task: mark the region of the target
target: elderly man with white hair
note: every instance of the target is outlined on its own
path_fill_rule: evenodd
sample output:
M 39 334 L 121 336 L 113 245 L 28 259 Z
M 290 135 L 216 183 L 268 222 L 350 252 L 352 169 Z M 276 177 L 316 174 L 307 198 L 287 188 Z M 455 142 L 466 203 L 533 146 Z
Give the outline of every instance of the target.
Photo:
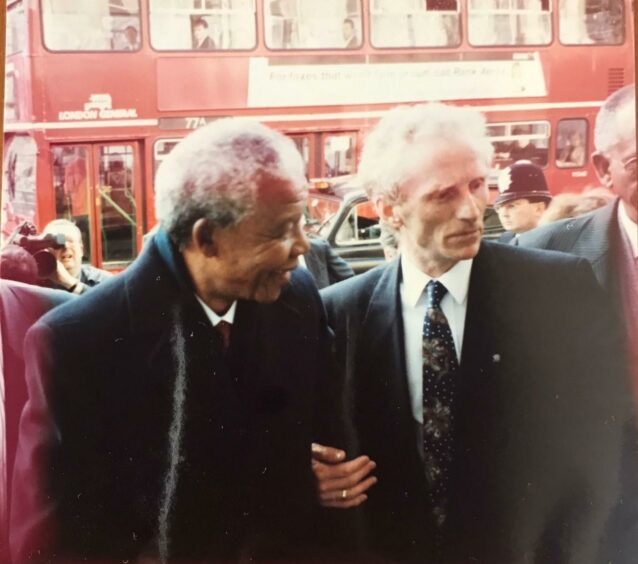
M 391 263 L 322 290 L 339 360 L 345 370 L 347 407 L 353 429 L 348 455 L 366 454 L 377 464 L 374 473 L 378 481 L 361 506 L 363 559 L 461 564 L 598 563 L 609 517 L 620 498 L 618 485 L 623 427 L 634 424 L 619 355 L 619 343 L 607 304 L 587 261 L 573 257 L 482 241 L 483 217 L 488 198 L 487 178 L 493 153 L 483 117 L 473 109 L 431 104 L 391 110 L 366 139 L 360 166 L 362 182 L 383 221 L 397 234 L 401 255 Z M 324 445 L 321 462 L 314 466 L 324 485 L 321 501 L 328 507 L 346 507 L 350 489 L 360 478 L 344 471 L 344 462 L 330 459 L 340 451 Z
M 57 260 L 57 268 L 49 275 L 49 280 L 55 289 L 62 289 L 75 294 L 82 294 L 88 290 L 113 276 L 110 272 L 96 268 L 89 264 L 83 264 L 84 249 L 81 231 L 77 225 L 68 219 L 57 219 L 48 223 L 42 231 L 43 234 L 62 234 L 65 238 L 64 247 L 50 250 Z
M 20 428 L 10 535 L 15 562 L 135 562 L 302 561 L 309 554 L 318 508 L 310 458 L 312 441 L 338 441 L 339 418 L 325 316 L 315 285 L 306 269 L 296 269 L 298 257 L 309 249 L 300 224 L 305 200 L 304 164 L 292 141 L 256 122 L 228 119 L 211 124 L 185 138 L 162 163 L 156 178 L 156 204 L 160 227 L 139 258 L 121 275 L 42 319 L 26 337 L 32 352 L 27 363 L 28 400 Z

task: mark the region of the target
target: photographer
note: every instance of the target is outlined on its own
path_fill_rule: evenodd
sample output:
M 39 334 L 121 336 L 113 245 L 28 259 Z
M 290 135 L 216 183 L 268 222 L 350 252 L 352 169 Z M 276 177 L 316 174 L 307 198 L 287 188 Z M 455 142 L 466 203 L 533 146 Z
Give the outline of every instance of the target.
M 82 294 L 88 289 L 113 276 L 110 272 L 96 268 L 87 264 L 82 264 L 83 250 L 82 234 L 78 227 L 71 221 L 64 219 L 56 219 L 47 224 L 43 230 L 42 234 L 63 234 L 65 238 L 65 247 L 58 249 L 53 249 L 49 251 L 57 258 L 57 269 L 47 278 L 54 286 L 76 294 Z

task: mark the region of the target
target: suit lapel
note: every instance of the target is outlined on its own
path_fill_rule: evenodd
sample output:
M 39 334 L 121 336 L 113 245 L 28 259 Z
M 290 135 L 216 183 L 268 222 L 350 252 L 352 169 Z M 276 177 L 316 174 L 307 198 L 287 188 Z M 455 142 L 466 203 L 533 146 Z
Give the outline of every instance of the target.
M 617 234 L 614 229 L 617 223 L 614 219 L 617 213 L 618 199 L 616 201 L 595 212 L 591 216 L 588 228 L 582 229 L 578 235 L 572 251 L 574 254 L 588 258 L 599 281 L 604 288 L 611 290 L 615 283 L 613 272 L 613 258 L 611 252 L 613 248 L 613 241 L 617 239 Z M 570 229 L 569 222 L 565 229 Z
M 358 347 L 358 357 L 355 361 L 355 365 L 364 364 L 370 367 L 368 372 L 384 380 L 383 385 L 388 394 L 383 403 L 395 407 L 395 413 L 400 413 L 401 421 L 397 421 L 398 428 L 409 429 L 414 435 L 414 420 L 412 415 L 406 368 L 403 319 L 399 288 L 401 275 L 400 270 L 400 260 L 396 259 L 384 271 L 373 290 L 360 333 Z M 360 382 L 358 386 L 366 386 L 366 382 Z M 416 446 L 416 434 L 412 443 Z

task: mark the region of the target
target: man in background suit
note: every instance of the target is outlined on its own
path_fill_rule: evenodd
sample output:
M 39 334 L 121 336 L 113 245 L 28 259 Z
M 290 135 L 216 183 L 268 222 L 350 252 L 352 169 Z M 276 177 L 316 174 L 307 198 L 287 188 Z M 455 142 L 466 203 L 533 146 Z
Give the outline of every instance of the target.
M 326 240 L 315 237 L 308 239 L 310 246 L 306 253 L 300 257 L 300 261 L 312 274 L 319 289 L 354 276 L 354 272 L 348 263 L 339 256 L 332 248 Z
M 623 427 L 634 424 L 626 396 L 617 335 L 604 298 L 586 261 L 565 255 L 528 250 L 481 241 L 492 150 L 482 115 L 472 109 L 432 104 L 391 110 L 365 141 L 359 175 L 382 220 L 398 233 L 401 259 L 321 291 L 335 335 L 337 356 L 346 373 L 345 397 L 352 426 L 348 456 L 364 453 L 376 463 L 377 482 L 357 509 L 363 522 L 362 549 L 384 559 L 421 562 L 507 564 L 535 562 L 597 564 L 606 523 L 619 498 L 618 485 Z M 342 507 L 360 493 L 361 473 L 344 472 L 344 462 L 330 463 L 336 451 L 325 446 L 314 468 L 322 484 L 322 500 L 327 507 Z
M 612 94 L 601 108 L 597 117 L 594 135 L 595 151 L 591 157 L 602 185 L 617 195 L 615 201 L 585 216 L 556 222 L 529 232 L 520 237 L 520 245 L 567 252 L 587 259 L 591 264 L 599 282 L 611 298 L 616 311 L 622 321 L 623 332 L 626 336 L 626 348 L 636 399 L 638 403 L 638 192 L 636 172 L 635 85 L 629 85 Z
M 2 340 L 1 358 L 2 374 L 1 387 L 0 416 L 0 562 L 9 562 L 8 537 L 8 518 L 11 505 L 10 486 L 17 444 L 19 418 L 27 398 L 24 369 L 24 359 L 23 342 L 28 329 L 47 311 L 70 299 L 71 295 L 62 291 L 44 288 L 9 280 L 0 280 L 0 325 Z M 26 253 L 22 248 L 14 247 Z
M 300 225 L 305 199 L 304 163 L 291 140 L 255 121 L 226 119 L 201 128 L 179 143 L 159 168 L 156 180 L 156 212 L 161 226 L 137 260 L 122 273 L 42 319 L 28 334 L 27 378 L 29 397 L 21 423 L 10 534 L 15 561 L 130 561 L 195 562 L 251 560 L 298 561 L 316 553 L 309 544 L 316 533 L 316 490 L 310 462 L 311 441 L 338 441 L 338 410 L 325 315 L 310 273 L 295 266 L 308 246 Z

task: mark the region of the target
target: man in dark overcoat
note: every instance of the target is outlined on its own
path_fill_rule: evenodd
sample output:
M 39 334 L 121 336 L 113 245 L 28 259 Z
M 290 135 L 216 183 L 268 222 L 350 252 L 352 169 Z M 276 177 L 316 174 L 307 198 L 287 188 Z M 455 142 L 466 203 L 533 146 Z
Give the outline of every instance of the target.
M 328 332 L 319 295 L 308 271 L 296 269 L 298 257 L 309 249 L 300 224 L 305 200 L 303 163 L 291 140 L 255 122 L 231 119 L 218 121 L 186 137 L 164 161 L 156 176 L 156 213 L 161 227 L 132 266 L 83 297 L 43 318 L 28 334 L 27 379 L 29 397 L 21 423 L 11 523 L 12 550 L 16 561 L 174 562 L 301 561 L 317 553 L 309 546 L 316 534 L 317 505 L 310 457 L 311 441 L 338 440 L 336 389 L 330 362 Z

